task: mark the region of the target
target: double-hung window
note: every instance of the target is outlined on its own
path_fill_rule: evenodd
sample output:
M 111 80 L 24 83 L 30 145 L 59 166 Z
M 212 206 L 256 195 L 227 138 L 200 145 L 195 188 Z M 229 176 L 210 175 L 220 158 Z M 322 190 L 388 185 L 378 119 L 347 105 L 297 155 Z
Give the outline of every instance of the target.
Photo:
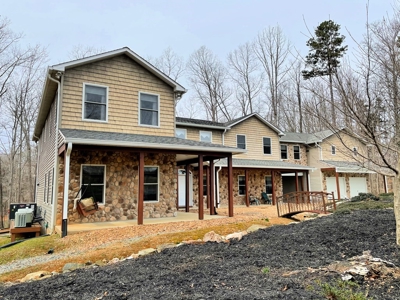
M 159 125 L 159 97 L 158 95 L 139 92 L 139 104 L 140 108 L 139 117 L 139 124 L 141 125 L 150 126 L 154 126 L 158 127 Z
M 265 176 L 265 192 L 268 194 L 272 194 L 272 177 L 270 176 Z
M 205 175 L 203 175 L 203 196 L 207 196 L 207 185 L 208 187 L 207 182 L 207 176 Z
M 288 159 L 287 146 L 288 145 L 281 145 L 281 159 Z
M 82 165 L 81 176 L 81 198 L 93 197 L 95 201 L 101 204 L 105 203 L 105 165 Z
M 263 153 L 266 154 L 270 154 L 272 153 L 271 148 L 271 138 L 265 137 L 263 137 Z
M 89 84 L 84 84 L 84 92 L 83 115 L 83 120 L 107 121 L 107 108 L 108 88 L 104 86 L 93 85 Z
M 300 160 L 300 146 L 296 145 L 293 146 L 293 151 L 294 159 L 296 160 Z
M 210 131 L 200 131 L 200 141 L 205 142 L 211 143 L 212 141 L 212 132 Z
M 238 178 L 238 194 L 241 195 L 245 195 L 246 193 L 246 185 L 245 176 L 243 175 L 239 175 Z
M 331 154 L 334 155 L 336 154 L 336 148 L 333 144 L 331 147 Z
M 246 136 L 244 135 L 237 135 L 237 148 L 244 149 L 246 149 Z
M 156 166 L 146 166 L 148 167 L 144 167 L 144 201 L 153 202 L 159 201 L 158 197 L 159 183 L 159 176 L 158 167 Z

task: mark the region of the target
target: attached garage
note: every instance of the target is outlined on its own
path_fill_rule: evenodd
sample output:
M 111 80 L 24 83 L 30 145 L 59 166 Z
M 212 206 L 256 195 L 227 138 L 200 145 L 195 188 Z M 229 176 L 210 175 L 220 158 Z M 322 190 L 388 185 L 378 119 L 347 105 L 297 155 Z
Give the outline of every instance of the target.
M 327 191 L 325 192 L 329 193 L 334 192 L 334 197 L 337 198 L 338 196 L 338 194 L 336 182 L 336 177 L 327 177 L 326 180 L 327 187 Z M 345 177 L 339 177 L 339 186 L 341 198 L 344 198 L 346 195 L 346 184 Z
M 360 193 L 367 193 L 368 191 L 366 177 L 349 177 L 350 196 L 351 197 L 357 196 Z

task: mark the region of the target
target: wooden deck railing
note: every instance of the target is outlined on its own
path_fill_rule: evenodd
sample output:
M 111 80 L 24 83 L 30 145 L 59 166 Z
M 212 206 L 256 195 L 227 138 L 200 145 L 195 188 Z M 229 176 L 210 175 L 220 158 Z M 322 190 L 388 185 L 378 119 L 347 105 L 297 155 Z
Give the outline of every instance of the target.
M 327 210 L 331 207 L 334 211 L 336 208 L 336 203 L 334 197 L 334 193 L 330 193 L 310 191 L 304 191 L 302 192 L 296 192 L 288 193 L 284 195 L 277 198 L 277 204 L 278 216 L 290 216 L 302 212 L 327 213 Z

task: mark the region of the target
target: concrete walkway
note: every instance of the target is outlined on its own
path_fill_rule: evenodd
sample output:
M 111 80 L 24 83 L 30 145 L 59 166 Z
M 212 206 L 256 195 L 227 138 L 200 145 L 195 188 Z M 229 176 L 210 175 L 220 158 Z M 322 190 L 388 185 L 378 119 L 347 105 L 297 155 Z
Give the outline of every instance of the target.
M 119 227 L 132 226 L 137 225 L 137 219 L 132 220 L 121 221 L 107 222 L 102 222 L 82 223 L 68 224 L 67 228 L 68 234 L 72 234 L 80 232 L 88 231 L 92 231 L 102 229 L 114 228 Z M 176 217 L 154 218 L 144 219 L 144 225 L 149 224 L 156 224 L 177 222 L 194 221 L 198 220 L 198 213 L 189 213 L 178 211 Z M 220 218 L 226 218 L 226 216 L 215 215 L 211 216 L 211 215 L 204 214 L 204 220 L 210 220 Z M 61 225 L 55 226 L 56 233 L 61 234 Z

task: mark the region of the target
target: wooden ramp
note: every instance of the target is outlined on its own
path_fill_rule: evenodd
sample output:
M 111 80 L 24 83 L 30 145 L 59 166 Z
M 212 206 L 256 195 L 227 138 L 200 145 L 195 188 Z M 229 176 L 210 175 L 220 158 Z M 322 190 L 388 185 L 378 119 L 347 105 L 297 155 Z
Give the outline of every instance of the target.
M 290 217 L 294 215 L 302 212 L 323 213 L 327 213 L 328 209 L 336 210 L 336 204 L 333 193 L 329 193 L 310 191 L 304 191 L 302 192 L 294 192 L 286 194 L 277 198 L 277 209 L 279 217 Z

